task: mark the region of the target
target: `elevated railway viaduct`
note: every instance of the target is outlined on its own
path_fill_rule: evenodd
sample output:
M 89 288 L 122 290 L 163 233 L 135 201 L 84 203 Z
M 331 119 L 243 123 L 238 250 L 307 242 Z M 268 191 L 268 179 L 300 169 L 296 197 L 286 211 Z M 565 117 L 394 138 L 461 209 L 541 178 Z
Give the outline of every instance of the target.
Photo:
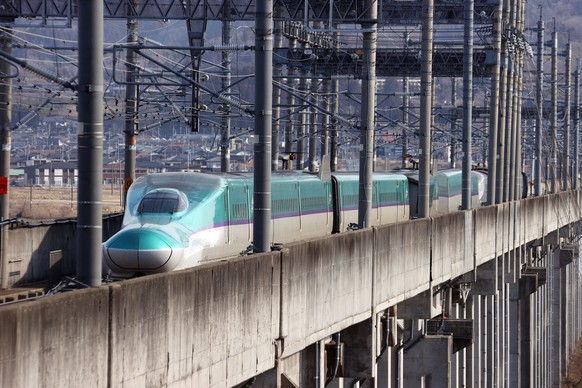
M 361 386 L 558 386 L 581 328 L 579 244 L 582 191 L 575 190 L 391 225 L 349 232 L 287 246 L 280 251 L 211 262 L 189 270 L 151 276 L 0 306 L 0 373 L 2 386 L 160 386 L 175 387 L 198 386 L 318 387 L 357 383 Z M 12 230 L 11 240 L 27 239 L 26 233 Z

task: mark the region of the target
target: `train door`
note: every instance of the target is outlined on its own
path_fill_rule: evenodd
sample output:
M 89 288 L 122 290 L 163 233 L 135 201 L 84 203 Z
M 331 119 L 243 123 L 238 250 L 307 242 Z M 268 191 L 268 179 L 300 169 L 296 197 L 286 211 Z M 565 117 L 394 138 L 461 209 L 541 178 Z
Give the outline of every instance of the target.
M 250 197 L 251 193 L 246 182 L 233 182 L 231 181 L 227 189 L 227 201 L 228 217 L 227 228 L 228 244 L 235 245 L 240 245 L 249 244 L 251 240 L 252 229 L 250 223 L 251 212 L 250 211 Z
M 409 219 L 410 215 L 409 204 L 407 196 L 407 186 L 408 179 L 404 179 L 397 182 L 396 196 L 398 211 L 398 221 L 404 221 Z
M 381 184 L 385 183 L 377 180 L 373 180 L 372 185 L 372 196 L 373 198 L 372 203 L 372 207 L 371 222 L 372 226 L 380 225 L 382 222 L 382 208 L 380 198 Z
M 338 180 L 336 176 L 332 176 L 332 193 L 333 215 L 333 220 L 332 233 L 337 233 L 341 231 L 342 222 L 342 218 L 340 196 L 340 186 Z
M 286 243 L 299 240 L 301 236 L 300 206 L 299 201 L 299 183 L 291 179 L 289 180 L 283 180 L 276 182 L 272 185 L 272 241 L 275 243 Z

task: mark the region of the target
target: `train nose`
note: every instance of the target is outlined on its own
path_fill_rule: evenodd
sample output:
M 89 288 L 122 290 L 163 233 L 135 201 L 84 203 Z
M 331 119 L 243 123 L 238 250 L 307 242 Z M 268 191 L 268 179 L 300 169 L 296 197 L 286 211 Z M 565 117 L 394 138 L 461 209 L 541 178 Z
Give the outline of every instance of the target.
M 104 243 L 103 248 L 104 257 L 108 266 L 112 269 L 132 270 L 138 272 L 142 271 L 151 272 L 158 270 L 168 271 L 173 269 L 168 266 L 175 267 L 177 264 L 178 255 L 181 250 L 178 243 L 171 237 L 158 231 L 140 228 L 141 229 L 128 230 L 120 232 Z

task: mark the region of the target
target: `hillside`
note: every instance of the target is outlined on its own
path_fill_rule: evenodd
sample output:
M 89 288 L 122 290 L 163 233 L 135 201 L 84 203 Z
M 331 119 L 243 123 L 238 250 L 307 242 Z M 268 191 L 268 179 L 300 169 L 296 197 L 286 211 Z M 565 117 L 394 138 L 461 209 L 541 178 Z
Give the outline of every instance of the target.
M 559 0 L 555 1 L 549 0 L 526 1 L 526 28 L 535 28 L 540 16 L 540 9 L 545 23 L 545 40 L 548 41 L 554 28 L 554 19 L 555 21 L 555 27 L 558 34 L 558 40 L 560 47 L 563 47 L 568 40 L 569 35 L 573 51 L 573 62 L 576 63 L 578 58 L 582 57 L 582 31 L 579 27 L 582 23 L 582 0 Z M 530 44 L 535 44 L 535 32 L 530 30 L 528 38 Z

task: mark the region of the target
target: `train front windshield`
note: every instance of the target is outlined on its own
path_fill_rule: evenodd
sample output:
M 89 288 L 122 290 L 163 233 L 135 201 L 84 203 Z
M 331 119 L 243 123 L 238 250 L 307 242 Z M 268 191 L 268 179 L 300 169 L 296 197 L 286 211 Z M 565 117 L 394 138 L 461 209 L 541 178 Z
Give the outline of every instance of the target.
M 172 214 L 183 211 L 187 208 L 187 201 L 177 190 L 160 189 L 159 190 L 155 190 L 145 195 L 140 202 L 138 209 L 139 213 L 144 214 Z

